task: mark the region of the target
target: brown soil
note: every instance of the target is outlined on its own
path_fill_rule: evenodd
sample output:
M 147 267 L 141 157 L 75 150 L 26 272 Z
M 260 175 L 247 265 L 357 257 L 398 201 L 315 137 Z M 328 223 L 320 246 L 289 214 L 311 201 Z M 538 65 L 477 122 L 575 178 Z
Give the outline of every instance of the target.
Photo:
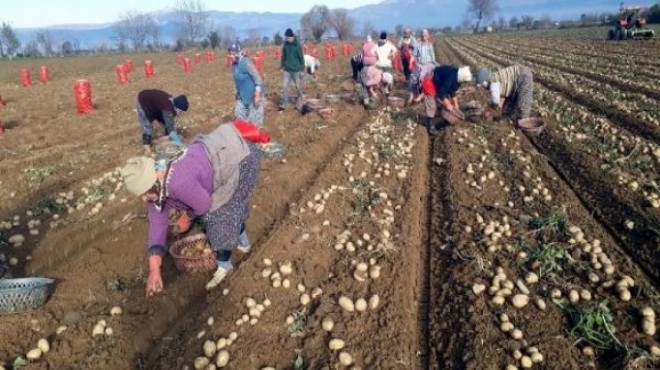
M 0 316 L 0 363 L 8 366 L 46 337 L 52 350 L 24 369 L 191 369 L 205 342 L 238 334 L 228 350 L 230 369 L 424 369 L 502 369 L 509 365 L 521 366 L 514 353 L 536 347 L 544 358 L 534 369 L 637 368 L 654 365 L 647 351 L 659 338 L 642 334 L 639 311 L 647 305 L 659 313 L 657 257 L 657 214 L 643 209 L 639 198 L 599 174 L 597 164 L 578 143 L 564 143 L 558 133 L 560 123 L 549 120 L 543 135 L 529 139 L 498 114 L 493 123 L 469 123 L 444 127 L 438 137 L 430 139 L 420 123 L 423 107 L 367 110 L 344 101 L 337 104 L 337 117 L 327 122 L 314 113 L 267 110 L 266 127 L 275 141 L 288 145 L 286 159 L 264 159 L 247 228 L 254 247 L 248 255 L 234 254 L 234 272 L 216 290 L 207 293 L 203 287 L 210 274 L 182 275 L 168 258 L 165 268 L 165 293 L 153 298 L 144 298 L 146 223 L 144 205 L 123 191 L 116 192 L 115 169 L 142 149 L 133 105 L 136 91 L 150 87 L 189 94 L 191 111 L 179 120 L 187 140 L 232 118 L 234 88 L 223 60 L 194 66 L 194 73 L 186 76 L 170 54 L 88 57 L 48 61 L 54 78 L 50 84 L 18 87 L 18 62 L 0 62 L 0 90 L 7 104 L 0 112 L 8 129 L 0 144 L 0 222 L 20 216 L 20 226 L 0 235 L 0 252 L 19 259 L 16 276 L 50 276 L 57 281 L 47 304 L 33 311 Z M 586 344 L 574 330 L 567 309 L 591 307 L 607 301 L 619 345 L 597 350 L 595 359 L 581 354 Z M 509 294 L 500 306 L 489 292 L 494 275 L 505 274 L 511 285 L 533 271 L 540 275 L 538 283 L 527 283 L 531 302 L 521 310 L 513 307 Z M 305 84 L 307 95 L 344 91 L 350 77 L 348 57 L 324 62 L 319 80 Z M 145 58 L 154 60 L 157 76 L 149 82 L 137 68 L 129 85 L 117 85 L 112 67 L 129 56 L 138 67 Z M 96 112 L 86 116 L 75 114 L 71 83 L 80 76 L 91 79 Z M 578 236 L 553 225 L 534 229 L 534 222 L 558 212 L 600 251 L 597 259 L 574 239 Z M 576 98 L 575 102 L 609 118 L 622 118 L 621 124 L 643 140 L 654 141 L 657 130 L 635 131 L 631 116 Z M 558 272 L 533 260 L 550 246 L 561 245 L 572 259 Z M 290 288 L 274 287 L 270 279 L 261 277 L 269 258 L 275 266 L 291 261 Z M 278 103 L 281 77 L 274 59 L 267 57 L 264 73 L 269 100 Z M 337 303 L 342 294 L 354 300 L 379 295 L 379 307 L 362 312 L 345 312 Z M 96 216 L 89 205 L 70 213 L 54 202 L 60 193 L 72 192 L 74 201 L 104 204 Z M 237 323 L 247 313 L 246 298 L 271 302 L 253 323 Z M 360 282 L 352 276 L 359 262 L 381 266 L 381 277 Z M 469 61 L 442 40 L 436 50 L 440 61 L 457 64 Z M 331 338 L 343 339 L 354 364 L 348 367 L 339 364 L 339 352 L 327 348 Z M 566 298 L 571 290 L 587 290 L 591 296 L 574 305 L 550 297 L 555 288 Z M 635 281 L 630 302 L 621 300 L 613 285 L 628 275 Z M 114 331 L 112 336 L 92 337 L 92 327 L 103 318 Z M 524 337 L 516 340 L 501 330 L 503 312 Z M 483 91 L 471 88 L 461 90 L 461 101 L 486 99 Z M 5 241 L 17 231 L 27 236 L 26 245 L 15 249 Z M 632 233 L 621 229 L 621 215 L 644 227 Z M 29 236 L 27 220 L 40 219 L 39 236 Z M 298 284 L 304 293 L 323 292 L 303 306 Z M 499 223 L 497 241 L 486 230 L 490 221 Z M 322 321 L 330 316 L 335 324 L 331 333 L 322 330 Z M 459 46 L 479 56 L 467 37 Z M 43 60 L 22 62 L 35 72 Z M 607 274 L 601 264 L 610 260 L 615 272 Z M 112 306 L 122 306 L 123 315 L 110 316 Z M 484 284 L 485 292 L 474 293 L 475 284 Z M 54 333 L 61 324 L 69 329 L 58 335 Z M 547 304 L 544 310 L 534 303 L 539 298 Z M 512 286 L 509 293 L 520 294 L 521 287 Z M 308 206 L 324 204 L 318 213 Z M 563 89 L 555 92 L 574 99 Z

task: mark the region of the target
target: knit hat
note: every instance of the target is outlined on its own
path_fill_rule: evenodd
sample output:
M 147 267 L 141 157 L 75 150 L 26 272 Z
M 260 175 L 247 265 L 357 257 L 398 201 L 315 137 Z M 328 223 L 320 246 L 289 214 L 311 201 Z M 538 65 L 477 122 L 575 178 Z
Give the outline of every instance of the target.
M 184 112 L 188 110 L 189 104 L 186 95 L 181 94 L 173 98 L 173 104 L 175 108 Z
M 237 41 L 236 41 L 232 43 L 228 49 L 229 53 L 238 54 L 240 53 L 242 49 L 241 44 Z
M 459 83 L 470 82 L 472 79 L 472 74 L 469 67 L 465 66 L 461 67 L 459 67 L 458 72 L 458 81 Z
M 384 72 L 382 75 L 382 79 L 386 84 L 391 85 L 393 84 L 394 80 L 393 76 L 392 74 L 388 72 Z
M 147 157 L 133 157 L 128 160 L 126 164 L 121 170 L 121 175 L 127 190 L 133 194 L 139 196 L 147 192 L 155 183 L 157 179 L 154 159 Z
M 387 40 L 387 32 L 383 31 L 384 32 L 381 32 L 380 36 L 380 40 Z
M 484 68 L 480 68 L 477 73 L 476 77 L 476 81 L 477 85 L 480 85 L 485 82 L 489 82 L 490 80 L 490 72 L 489 70 Z
M 289 28 L 287 28 L 285 32 L 285 37 L 294 37 L 294 35 L 293 31 Z

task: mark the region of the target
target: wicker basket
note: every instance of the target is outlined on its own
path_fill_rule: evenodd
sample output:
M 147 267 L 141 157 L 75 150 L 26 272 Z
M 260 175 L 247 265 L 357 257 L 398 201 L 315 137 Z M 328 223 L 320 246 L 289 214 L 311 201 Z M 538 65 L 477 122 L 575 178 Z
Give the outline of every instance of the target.
M 287 149 L 286 145 L 272 141 L 267 143 L 257 145 L 260 151 L 263 158 L 280 158 L 284 157 L 287 153 Z
M 191 257 L 187 257 L 180 254 L 183 249 L 196 244 L 199 242 L 209 242 L 205 234 L 196 234 L 177 241 L 170 247 L 169 251 L 175 262 L 175 264 L 178 270 L 184 273 L 192 273 L 212 271 L 217 267 L 215 253 L 203 254 L 199 256 Z
M 327 107 L 329 108 L 323 108 L 317 111 L 317 112 L 322 119 L 327 120 L 331 120 L 335 118 L 337 113 L 336 109 Z
M 20 278 L 18 279 L 0 279 L 0 312 L 5 313 L 12 313 L 37 308 L 45 303 L 49 294 L 49 288 L 55 280 L 44 278 Z
M 442 118 L 446 120 L 450 125 L 453 125 L 462 124 L 465 117 L 461 117 L 455 113 L 454 112 L 443 109 L 441 114 Z
M 538 135 L 544 130 L 545 126 L 544 122 L 541 118 L 535 117 L 531 117 L 533 118 L 528 118 L 522 119 L 517 122 L 517 126 L 524 132 L 533 136 Z
M 395 108 L 404 108 L 406 104 L 406 102 L 403 98 L 395 96 L 391 96 L 389 97 L 388 98 L 388 105 Z
M 326 102 L 328 104 L 336 104 L 340 102 L 341 98 L 339 94 L 325 94 L 322 96 L 322 100 Z

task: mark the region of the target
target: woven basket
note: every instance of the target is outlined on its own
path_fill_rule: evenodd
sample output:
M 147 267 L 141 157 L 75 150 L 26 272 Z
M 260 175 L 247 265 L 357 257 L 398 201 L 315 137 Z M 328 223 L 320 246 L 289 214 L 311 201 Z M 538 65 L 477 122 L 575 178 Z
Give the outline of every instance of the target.
M 180 254 L 184 248 L 195 245 L 199 242 L 209 242 L 205 234 L 197 234 L 179 240 L 172 245 L 169 250 L 170 254 L 173 258 L 176 266 L 178 270 L 184 273 L 194 273 L 212 271 L 217 267 L 215 253 L 204 254 L 194 257 L 188 257 Z
M 335 118 L 337 113 L 336 109 L 327 107 L 329 108 L 323 108 L 317 111 L 317 112 L 322 119 L 327 120 L 331 120 Z
M 261 152 L 261 156 L 264 158 L 281 158 L 286 155 L 288 150 L 286 146 L 283 144 L 271 141 L 272 142 L 257 145 Z
M 388 105 L 395 108 L 404 108 L 406 104 L 406 102 L 403 98 L 395 96 L 391 96 L 389 97 L 388 98 Z
M 326 102 L 328 104 L 336 104 L 340 102 L 341 98 L 339 94 L 325 94 L 322 96 L 322 100 Z
M 535 117 L 528 118 L 522 119 L 517 122 L 517 126 L 524 132 L 533 136 L 538 135 L 544 130 L 545 126 L 544 122 L 541 118 Z
M 36 308 L 44 304 L 48 297 L 50 285 L 55 281 L 47 278 L 20 278 L 18 279 L 0 279 L 0 312 L 5 313 L 12 313 Z

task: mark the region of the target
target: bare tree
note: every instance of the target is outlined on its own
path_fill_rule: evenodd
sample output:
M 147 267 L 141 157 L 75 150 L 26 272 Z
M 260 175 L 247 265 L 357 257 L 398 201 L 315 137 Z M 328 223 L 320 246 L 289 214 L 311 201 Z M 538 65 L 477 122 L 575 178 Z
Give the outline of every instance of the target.
M 180 0 L 176 7 L 176 11 L 178 19 L 178 36 L 188 42 L 193 43 L 205 37 L 211 27 L 209 15 L 206 6 L 202 0 Z
M 237 35 L 236 31 L 233 27 L 229 26 L 224 26 L 218 31 L 220 38 L 220 44 L 226 47 L 227 47 L 233 42 L 237 39 Z
M 11 55 L 10 56 L 20 48 L 20 42 L 17 37 L 11 25 L 3 21 L 0 30 L 0 57 L 3 57 L 7 55 Z
M 493 16 L 497 9 L 496 0 L 468 0 L 468 13 L 472 13 L 478 20 L 474 29 L 475 32 L 477 32 L 481 23 L 485 19 L 489 19 Z
M 369 35 L 372 35 L 373 38 L 373 35 L 378 32 L 377 31 L 373 23 L 369 21 L 366 21 L 363 26 L 363 37 L 365 37 Z
M 332 17 L 331 12 L 327 6 L 323 5 L 316 5 L 301 17 L 300 24 L 304 32 L 312 36 L 315 41 L 320 41 L 323 35 L 332 25 Z
M 120 16 L 120 20 L 114 24 L 114 28 L 115 36 L 118 44 L 122 45 L 131 44 L 134 50 L 141 50 L 145 48 L 147 40 L 150 38 L 157 42 L 159 30 L 157 24 L 151 15 L 134 11 L 126 11 Z
M 53 36 L 51 32 L 46 30 L 41 30 L 35 34 L 35 40 L 42 50 L 45 56 L 52 56 L 54 53 L 54 49 L 55 41 Z
M 253 28 L 248 30 L 248 36 L 246 42 L 247 45 L 258 47 L 260 46 L 262 36 L 261 35 L 261 31 L 257 28 Z
M 516 29 L 518 28 L 519 20 L 516 16 L 514 16 L 510 18 L 509 23 L 509 28 L 512 29 Z
M 525 28 L 526 29 L 528 30 L 532 28 L 533 27 L 534 19 L 532 16 L 528 15 L 523 15 L 521 18 L 521 22 Z
M 349 15 L 347 9 L 336 9 L 332 11 L 331 18 L 331 25 L 337 34 L 338 40 L 347 40 L 352 36 L 355 22 Z
M 35 39 L 31 39 L 25 46 L 23 52 L 23 54 L 30 57 L 39 56 L 41 55 L 39 48 L 39 44 Z
M 507 23 L 506 19 L 502 16 L 500 16 L 497 22 L 497 26 L 496 28 L 500 31 L 505 30 L 507 27 Z

